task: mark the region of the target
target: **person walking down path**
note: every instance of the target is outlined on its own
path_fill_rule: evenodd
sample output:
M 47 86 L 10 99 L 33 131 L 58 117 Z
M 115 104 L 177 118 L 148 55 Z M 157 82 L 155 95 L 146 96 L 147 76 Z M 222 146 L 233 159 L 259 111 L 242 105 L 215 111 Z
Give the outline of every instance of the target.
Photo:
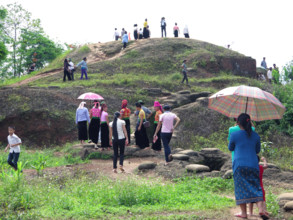
M 273 76 L 272 73 L 272 67 L 270 67 L 267 72 L 267 78 L 269 83 L 272 83 Z
M 180 33 L 179 26 L 178 28 L 177 23 L 175 23 L 175 25 L 173 29 L 174 36 L 176 39 L 179 35 L 179 31 Z
M 85 102 L 81 102 L 79 106 L 76 111 L 76 123 L 78 126 L 78 139 L 80 140 L 81 144 L 82 144 L 86 143 L 83 141 L 88 140 L 87 122 L 90 123 L 89 111 L 88 110 L 84 105 L 86 104 Z
M 160 114 L 161 116 L 163 109 L 162 111 L 162 107 L 161 104 L 157 101 L 155 101 L 154 104 L 155 111 L 156 111 L 154 123 L 154 135 L 155 133 L 159 122 Z M 157 138 L 154 138 L 153 140 L 152 149 L 156 151 L 161 151 L 162 146 L 161 145 L 161 129 L 160 129 L 157 134 Z
M 232 165 L 233 171 L 234 186 L 236 202 L 237 205 L 240 205 L 241 213 L 235 215 L 236 217 L 243 218 L 247 218 L 247 208 L 246 204 L 251 203 L 257 203 L 259 211 L 259 215 L 264 219 L 268 219 L 268 216 L 264 212 L 262 205 L 263 199 L 263 194 L 262 189 L 260 183 L 259 172 L 260 174 L 257 155 L 260 151 L 261 147 L 260 137 L 257 133 L 252 131 L 252 126 L 250 116 L 247 114 L 243 113 L 239 115 L 237 120 L 239 126 L 241 130 L 232 133 L 230 139 L 228 147 L 229 151 L 234 151 L 234 160 Z
M 117 165 L 118 153 L 118 149 L 120 149 L 120 163 L 119 161 L 120 167 L 120 171 L 125 172 L 124 168 L 123 167 L 125 146 L 129 145 L 128 144 L 128 140 L 127 133 L 125 125 L 125 121 L 120 119 L 120 114 L 121 113 L 117 112 L 114 115 L 114 120 L 109 125 L 110 129 L 109 136 L 109 141 L 111 146 L 112 144 L 114 152 L 113 161 L 113 172 L 117 174 Z
M 125 33 L 125 29 L 123 28 L 122 27 L 121 34 L 120 38 L 122 39 Z
M 148 23 L 146 18 L 145 21 L 143 25 L 143 36 L 144 38 L 148 38 L 147 31 Z
M 166 31 L 166 27 L 167 25 L 165 19 L 165 17 L 162 17 L 161 22 L 161 31 L 162 39 L 165 32 L 165 37 L 167 37 Z
M 171 112 L 171 109 L 169 105 L 166 105 L 162 108 L 164 109 L 164 113 L 160 115 L 159 122 L 159 123 L 156 130 L 154 135 L 154 139 L 158 138 L 158 136 L 157 136 L 161 128 L 161 138 L 163 143 L 165 154 L 165 165 L 169 165 L 167 164 L 173 160 L 173 158 L 171 153 L 171 149 L 169 145 L 169 144 L 171 140 L 174 129 L 176 129 L 176 128 L 180 122 L 180 118 L 175 114 Z M 175 126 L 174 125 L 174 121 L 176 121 Z
M 8 142 L 8 144 L 5 149 L 5 152 L 7 152 L 9 148 L 9 153 L 7 162 L 13 169 L 17 171 L 18 170 L 18 166 L 17 164 L 19 159 L 20 153 L 20 146 L 22 143 L 21 139 L 15 134 L 15 128 L 11 126 L 8 127 L 8 132 L 9 134 L 7 138 Z
M 67 76 L 68 80 L 71 80 L 70 72 L 70 68 L 69 70 L 70 67 L 67 57 L 64 61 L 64 75 L 63 80 L 65 83 L 66 79 Z
M 126 30 L 125 33 L 123 36 L 122 40 L 123 48 L 121 49 L 125 49 L 127 46 L 128 40 L 129 38 Z
M 121 119 L 125 121 L 125 125 L 127 133 L 128 141 L 130 145 L 131 142 L 131 137 L 130 120 L 131 110 L 128 108 L 127 107 L 128 104 L 127 100 L 123 100 L 122 103 L 120 112 L 121 118 Z
M 107 105 L 104 103 L 101 108 L 101 146 L 102 150 L 109 149 L 110 149 L 109 138 L 109 122 L 107 110 L 108 110 Z
M 269 216 L 269 212 L 268 214 L 266 204 L 265 192 L 263 184 L 263 177 L 264 169 L 265 171 L 268 167 L 268 165 L 265 157 L 263 157 L 260 159 L 258 155 L 257 158 L 258 156 L 258 162 L 260 162 L 260 160 L 263 162 L 263 165 L 259 165 L 259 169 L 260 171 L 259 175 L 261 188 L 262 188 L 263 196 L 263 200 L 262 204 L 264 212 L 267 216 Z M 253 216 L 253 205 L 255 204 L 251 203 L 249 205 L 249 215 L 252 216 Z
M 184 81 L 186 81 L 186 85 L 190 85 L 188 83 L 187 68 L 186 64 L 187 60 L 184 60 L 182 65 L 182 69 L 183 79 L 181 83 L 182 83 L 183 85 Z
M 267 67 L 266 58 L 264 56 L 263 59 L 261 63 L 261 67 L 264 67 L 262 68 L 267 69 Z
M 87 59 L 85 56 L 81 62 L 77 64 L 77 67 L 81 66 L 81 75 L 80 80 L 81 80 L 83 79 L 83 75 L 85 75 L 85 79 L 88 80 L 87 72 L 88 70 L 87 63 Z
M 135 135 L 136 145 L 140 148 L 142 149 L 150 147 L 149 146 L 149 140 L 147 135 L 145 125 L 144 127 L 144 122 L 146 122 L 146 115 L 142 108 L 141 104 L 140 103 L 136 103 L 136 108 L 139 113 L 138 125 L 136 128 Z
M 98 146 L 97 146 L 99 138 L 100 123 L 100 119 L 101 113 L 100 106 L 99 102 L 95 102 L 94 105 L 95 103 L 94 107 L 90 110 L 90 115 L 91 121 L 89 127 L 89 139 L 96 145 L 94 146 L 97 150 L 98 148 Z
M 139 39 L 143 39 L 143 31 L 141 27 L 139 30 Z
M 134 32 L 133 36 L 134 34 L 134 39 L 137 40 L 138 38 L 138 29 L 137 24 L 134 24 Z
M 71 58 L 69 58 L 69 67 L 71 78 L 73 81 L 74 79 L 74 71 L 75 73 L 74 63 L 73 63 Z
M 117 29 L 118 28 L 115 28 L 114 35 L 115 42 L 116 41 L 118 41 L 120 36 L 119 37 L 119 33 Z
M 190 38 L 189 34 L 189 30 L 187 25 L 186 25 L 183 31 L 183 33 L 185 37 L 186 38 Z

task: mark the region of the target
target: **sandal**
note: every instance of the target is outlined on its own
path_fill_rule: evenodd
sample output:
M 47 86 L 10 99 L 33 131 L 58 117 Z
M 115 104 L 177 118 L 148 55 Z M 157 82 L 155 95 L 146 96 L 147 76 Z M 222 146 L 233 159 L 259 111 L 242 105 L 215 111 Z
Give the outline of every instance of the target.
M 234 216 L 238 218 L 247 219 L 247 216 L 243 216 L 240 214 L 235 214 Z
M 263 220 L 267 220 L 270 219 L 269 216 L 264 213 L 259 213 L 259 215 Z
M 123 173 L 125 173 L 125 171 L 121 165 L 120 167 L 120 171 Z
M 174 161 L 173 160 L 173 157 L 171 153 L 168 157 L 168 161 L 169 160 L 168 162 Z
M 113 169 L 113 172 L 117 174 L 117 172 L 118 174 L 117 169 Z

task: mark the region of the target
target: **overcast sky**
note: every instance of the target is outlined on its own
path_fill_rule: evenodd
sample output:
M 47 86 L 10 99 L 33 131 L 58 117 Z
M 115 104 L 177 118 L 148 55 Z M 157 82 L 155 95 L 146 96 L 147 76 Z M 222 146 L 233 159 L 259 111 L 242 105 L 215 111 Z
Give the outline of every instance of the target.
M 138 24 L 141 28 L 145 18 L 148 18 L 151 31 L 153 37 L 160 37 L 160 17 L 166 17 L 168 37 L 173 37 L 172 31 L 175 21 L 183 31 L 184 26 L 188 25 L 191 38 L 209 42 L 223 46 L 230 44 L 232 49 L 256 59 L 259 66 L 263 56 L 267 57 L 267 65 L 271 67 L 273 63 L 282 66 L 293 59 L 293 32 L 292 28 L 293 14 L 292 12 L 293 0 L 281 0 L 277 1 L 269 0 L 179 0 L 149 0 L 145 1 L 137 0 L 127 0 L 123 1 L 109 0 L 0 0 L 0 5 L 5 5 L 16 2 L 20 3 L 26 9 L 32 13 L 34 18 L 40 18 L 45 31 L 52 39 L 57 40 L 62 43 L 77 43 L 81 44 L 90 42 L 94 43 L 99 42 L 105 42 L 113 40 L 113 33 L 116 26 L 119 30 L 123 27 L 128 31 L 133 32 L 133 24 Z

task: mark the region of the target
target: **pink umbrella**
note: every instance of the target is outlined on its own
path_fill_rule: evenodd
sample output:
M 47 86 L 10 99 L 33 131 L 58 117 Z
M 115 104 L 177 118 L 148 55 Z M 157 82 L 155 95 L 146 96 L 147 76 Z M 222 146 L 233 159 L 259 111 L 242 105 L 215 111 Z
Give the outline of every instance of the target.
M 100 95 L 95 93 L 88 92 L 90 93 L 85 93 L 79 96 L 78 99 L 85 100 L 98 100 L 100 101 L 105 99 Z

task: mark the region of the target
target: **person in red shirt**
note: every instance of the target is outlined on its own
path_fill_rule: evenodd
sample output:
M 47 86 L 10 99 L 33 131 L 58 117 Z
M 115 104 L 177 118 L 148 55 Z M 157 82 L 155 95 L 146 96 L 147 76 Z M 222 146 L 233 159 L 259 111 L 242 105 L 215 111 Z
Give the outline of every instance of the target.
M 130 119 L 131 111 L 128 107 L 127 109 L 128 102 L 127 100 L 123 100 L 122 103 L 120 112 L 121 118 L 121 119 L 125 121 L 126 125 L 125 127 L 126 127 L 128 139 L 128 143 L 130 144 L 131 143 L 130 124 Z
M 259 156 L 257 156 L 258 158 L 259 163 L 261 159 L 262 163 L 263 161 L 263 165 L 259 165 L 260 175 L 259 173 L 260 180 L 260 184 L 262 189 L 263 195 L 263 199 L 262 206 L 263 204 L 263 209 L 266 215 L 270 215 L 269 214 L 267 211 L 266 206 L 265 191 L 263 185 L 263 176 L 264 170 L 268 168 L 268 165 L 265 157 L 262 157 L 260 160 Z M 253 203 L 250 203 L 249 206 L 250 216 L 253 216 Z

